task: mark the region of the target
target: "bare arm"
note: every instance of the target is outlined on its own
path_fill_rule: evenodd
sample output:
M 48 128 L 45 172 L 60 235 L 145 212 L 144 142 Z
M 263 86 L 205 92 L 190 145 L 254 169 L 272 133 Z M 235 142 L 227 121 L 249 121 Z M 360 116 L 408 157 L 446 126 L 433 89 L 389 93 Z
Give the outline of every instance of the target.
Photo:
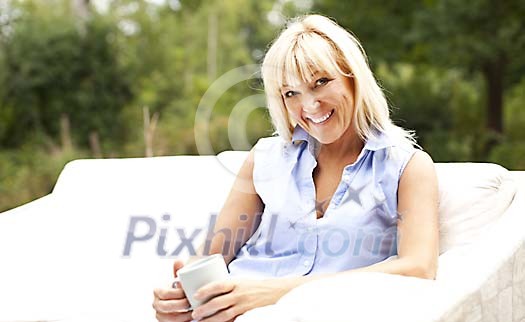
M 264 206 L 260 198 L 257 194 L 253 182 L 253 173 L 254 151 L 252 149 L 244 163 L 240 169 L 232 188 L 218 217 L 214 229 L 213 235 L 209 249 L 209 254 L 222 253 L 225 259 L 226 263 L 230 262 L 240 248 L 249 238 L 253 234 L 259 223 L 259 218 Z
M 197 254 L 204 255 L 216 253 L 222 253 L 227 263 L 231 261 L 238 250 L 247 240 L 253 234 L 257 221 L 257 216 L 263 211 L 263 205 L 258 195 L 256 194 L 253 182 L 253 149 L 242 166 L 237 176 L 232 188 L 220 213 L 214 228 L 214 234 L 209 245 L 204 244 L 199 247 Z M 192 312 L 186 310 L 190 304 L 181 288 L 167 288 L 165 289 L 155 289 L 153 307 L 155 309 L 157 320 L 162 321 L 187 321 L 192 320 L 191 316 Z M 174 275 L 177 275 L 177 271 L 184 266 L 183 262 L 179 260 L 174 262 Z M 187 261 L 189 263 L 201 257 L 200 256 L 193 256 Z
M 380 272 L 431 279 L 435 278 L 437 267 L 437 261 L 439 253 L 438 202 L 437 179 L 433 162 L 430 156 L 422 151 L 418 151 L 408 163 L 400 179 L 398 190 L 398 206 L 399 218 L 397 227 L 398 233 L 398 258 L 393 260 L 378 263 L 365 267 L 341 273 L 364 272 Z

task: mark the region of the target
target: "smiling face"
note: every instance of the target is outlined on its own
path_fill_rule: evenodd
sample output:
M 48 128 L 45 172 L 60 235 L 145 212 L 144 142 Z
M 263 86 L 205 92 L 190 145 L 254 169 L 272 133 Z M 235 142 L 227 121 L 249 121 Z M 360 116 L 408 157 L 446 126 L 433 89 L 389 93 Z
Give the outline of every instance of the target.
M 354 135 L 353 119 L 354 105 L 354 91 L 352 78 L 337 73 L 333 76 L 327 73 L 316 72 L 310 81 L 297 81 L 292 85 L 285 85 L 280 89 L 284 104 L 291 118 L 313 137 L 323 144 L 331 144 Z

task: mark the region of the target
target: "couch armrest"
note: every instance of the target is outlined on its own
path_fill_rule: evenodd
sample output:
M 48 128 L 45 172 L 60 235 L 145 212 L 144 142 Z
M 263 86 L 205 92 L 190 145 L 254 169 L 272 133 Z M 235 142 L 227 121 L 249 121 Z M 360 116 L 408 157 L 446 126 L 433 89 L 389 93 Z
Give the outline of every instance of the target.
M 441 309 L 442 313 L 440 321 L 464 321 L 482 315 L 484 320 L 491 321 L 523 321 L 525 317 L 525 229 L 525 171 L 512 171 L 511 174 L 516 182 L 518 190 L 511 205 L 494 225 L 478 240 L 470 246 L 456 249 L 444 254 L 440 258 L 440 267 L 438 273 L 438 279 L 444 287 L 451 290 L 447 295 L 446 301 Z

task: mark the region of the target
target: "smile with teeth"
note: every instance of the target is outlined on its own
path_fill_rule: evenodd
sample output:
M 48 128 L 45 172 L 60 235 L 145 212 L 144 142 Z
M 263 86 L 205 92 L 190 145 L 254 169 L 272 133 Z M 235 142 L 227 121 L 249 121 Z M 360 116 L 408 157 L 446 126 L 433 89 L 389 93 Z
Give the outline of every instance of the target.
M 334 111 L 335 110 L 331 110 L 331 111 L 324 115 L 318 118 L 307 117 L 307 119 L 311 120 L 313 123 L 318 124 L 322 123 L 329 119 L 332 115 Z

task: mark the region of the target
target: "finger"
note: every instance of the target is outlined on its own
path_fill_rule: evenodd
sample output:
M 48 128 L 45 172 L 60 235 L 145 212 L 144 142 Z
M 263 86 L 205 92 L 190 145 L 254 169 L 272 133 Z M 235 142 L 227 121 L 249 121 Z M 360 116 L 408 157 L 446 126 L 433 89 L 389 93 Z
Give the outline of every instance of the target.
M 231 281 L 220 281 L 214 282 L 209 283 L 197 290 L 197 291 L 193 296 L 197 299 L 202 301 L 203 300 L 223 294 L 231 292 L 235 288 L 235 284 Z
M 182 288 L 158 288 L 154 289 L 154 297 L 159 299 L 162 300 L 171 300 L 182 299 L 186 298 L 186 297 Z
M 174 277 L 177 277 L 177 273 L 179 269 L 180 269 L 184 266 L 184 262 L 181 260 L 175 260 L 174 264 L 173 265 L 173 271 Z
M 169 314 L 157 313 L 156 315 L 156 319 L 160 322 L 187 322 L 192 321 L 191 312 L 184 312 L 186 313 L 173 314 Z
M 186 312 L 190 306 L 190 305 L 187 299 L 177 300 L 160 300 L 156 298 L 153 303 L 152 305 L 154 310 L 159 313 L 164 313 L 166 314 L 171 313 L 177 313 Z
M 236 301 L 236 296 L 231 294 L 225 294 L 227 295 L 218 296 L 213 298 L 209 301 L 205 303 L 196 308 L 193 313 L 193 318 L 197 320 L 204 317 L 215 316 L 219 312 L 224 311 L 232 307 L 238 307 L 238 301 Z M 228 319 L 222 320 L 220 321 L 225 321 L 231 319 L 232 317 Z

